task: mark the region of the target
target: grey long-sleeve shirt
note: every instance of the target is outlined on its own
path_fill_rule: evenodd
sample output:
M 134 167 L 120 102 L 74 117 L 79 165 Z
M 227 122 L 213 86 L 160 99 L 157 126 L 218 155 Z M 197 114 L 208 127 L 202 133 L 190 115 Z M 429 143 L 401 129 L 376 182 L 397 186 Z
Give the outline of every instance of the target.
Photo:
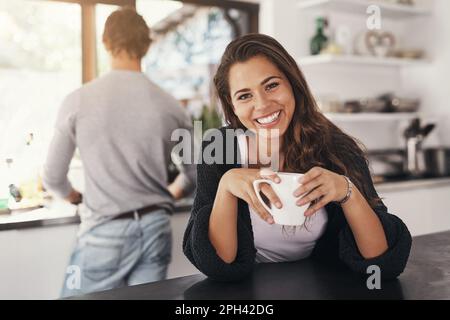
M 168 183 L 168 165 L 170 161 L 172 148 L 177 142 L 171 140 L 172 131 L 179 128 L 192 130 L 191 120 L 175 99 L 161 89 L 140 72 L 120 70 L 114 70 L 109 73 L 83 86 L 66 97 L 59 111 L 56 122 L 55 133 L 50 146 L 43 174 L 43 184 L 50 191 L 61 197 L 67 196 L 73 187 L 67 177 L 68 169 L 76 147 L 78 147 L 83 165 L 85 181 L 84 203 L 88 214 L 82 215 L 82 229 L 86 230 L 121 213 L 154 204 L 164 207 L 171 211 L 173 207 L 173 198 L 167 189 Z M 195 165 L 184 164 L 179 168 L 182 174 L 181 185 L 186 194 L 195 187 Z

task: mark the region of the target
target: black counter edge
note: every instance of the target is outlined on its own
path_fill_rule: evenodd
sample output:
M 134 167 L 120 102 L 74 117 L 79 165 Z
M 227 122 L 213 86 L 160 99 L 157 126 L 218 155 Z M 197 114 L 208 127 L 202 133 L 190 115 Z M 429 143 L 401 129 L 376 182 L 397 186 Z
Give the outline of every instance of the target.
M 28 229 L 33 228 L 61 226 L 63 225 L 78 224 L 80 223 L 80 217 L 77 215 L 73 216 L 56 218 L 41 219 L 29 221 L 22 221 L 6 223 L 0 223 L 0 231 L 23 229 Z M 175 206 L 173 213 L 174 214 L 180 213 L 184 213 L 191 210 L 191 205 L 187 204 L 185 205 Z

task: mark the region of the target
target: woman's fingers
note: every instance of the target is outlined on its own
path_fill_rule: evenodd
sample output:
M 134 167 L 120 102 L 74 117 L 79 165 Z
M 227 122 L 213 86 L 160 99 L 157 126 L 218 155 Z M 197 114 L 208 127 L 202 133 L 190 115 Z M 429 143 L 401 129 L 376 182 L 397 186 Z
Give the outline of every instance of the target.
M 322 175 L 322 173 L 326 171 L 326 170 L 320 167 L 314 167 L 311 169 L 301 177 L 300 176 L 299 182 L 303 184 L 306 184 L 311 181 Z
M 298 206 L 302 206 L 315 200 L 325 195 L 326 195 L 326 190 L 321 186 L 318 187 L 297 201 L 296 203 Z
M 280 177 L 278 176 L 276 172 L 275 172 L 269 168 L 262 168 L 259 172 L 259 174 L 262 178 L 267 179 L 269 179 L 275 182 L 276 183 L 280 183 L 281 181 Z
M 282 204 L 279 198 L 271 186 L 268 184 L 262 183 L 260 189 L 263 194 L 269 199 L 269 202 L 279 209 L 282 208 Z
M 315 189 L 324 183 L 324 180 L 320 177 L 317 178 L 299 186 L 294 192 L 294 196 L 296 197 L 300 197 L 301 195 L 309 193 L 311 190 Z
M 269 212 L 267 211 L 256 196 L 255 194 L 249 194 L 250 202 L 251 202 L 251 206 L 261 218 L 270 224 L 273 224 L 273 219 Z
M 332 201 L 332 196 L 328 195 L 327 195 L 322 198 L 316 203 L 310 207 L 305 211 L 304 215 L 308 217 L 314 214 L 319 210 Z

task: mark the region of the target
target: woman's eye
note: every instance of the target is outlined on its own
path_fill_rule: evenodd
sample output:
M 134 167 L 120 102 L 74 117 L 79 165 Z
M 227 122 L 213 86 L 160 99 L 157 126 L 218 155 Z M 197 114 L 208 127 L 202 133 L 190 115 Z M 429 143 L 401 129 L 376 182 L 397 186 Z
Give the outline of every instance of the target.
M 245 100 L 249 98 L 250 98 L 251 95 L 249 94 L 242 94 L 244 95 L 240 95 L 238 98 L 238 100 Z
M 278 85 L 279 87 L 279 83 L 278 82 L 275 82 L 271 83 L 266 86 L 266 89 L 270 90 L 277 87 Z

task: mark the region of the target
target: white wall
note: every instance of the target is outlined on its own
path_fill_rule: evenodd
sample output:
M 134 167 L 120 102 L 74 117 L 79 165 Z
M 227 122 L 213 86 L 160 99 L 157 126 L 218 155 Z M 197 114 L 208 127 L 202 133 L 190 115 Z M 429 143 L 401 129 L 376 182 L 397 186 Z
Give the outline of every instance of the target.
M 301 41 L 298 41 L 297 32 L 298 28 L 298 13 L 296 4 L 298 0 L 260 0 L 259 28 L 259 32 L 272 36 L 278 40 L 288 51 L 290 54 L 294 55 L 298 52 Z
M 449 97 L 450 91 L 450 1 L 446 0 L 434 0 L 433 17 L 428 19 L 424 18 L 413 20 L 410 28 L 405 28 L 404 32 L 410 41 L 411 46 L 417 46 L 421 44 L 428 50 L 432 64 L 426 67 L 409 70 L 405 69 L 402 75 L 405 91 L 419 94 L 423 100 L 423 111 L 433 116 L 433 120 L 438 120 L 439 132 L 438 130 L 439 139 L 443 145 L 450 146 L 450 101 Z

